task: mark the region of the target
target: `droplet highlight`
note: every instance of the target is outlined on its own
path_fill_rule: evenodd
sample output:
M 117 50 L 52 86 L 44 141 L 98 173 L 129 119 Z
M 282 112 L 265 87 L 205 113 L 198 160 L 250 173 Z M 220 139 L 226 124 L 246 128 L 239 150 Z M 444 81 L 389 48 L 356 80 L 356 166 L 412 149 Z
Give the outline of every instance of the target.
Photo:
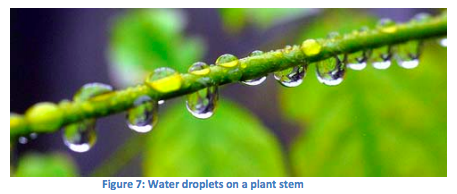
M 250 86 L 255 86 L 259 85 L 265 81 L 266 80 L 266 76 L 263 76 L 259 78 L 253 79 L 242 81 L 243 84 Z
M 341 84 L 343 80 L 345 73 L 345 67 L 344 60 L 345 62 L 345 58 L 344 54 L 339 56 L 335 56 L 325 60 L 320 61 L 316 63 L 316 73 L 318 81 L 326 85 L 331 86 L 335 86 Z
M 300 85 L 303 81 L 304 77 L 306 76 L 307 64 L 303 65 L 300 65 L 296 66 L 280 71 L 278 71 L 274 73 L 274 77 L 282 86 L 289 87 L 296 87 Z
M 137 132 L 142 133 L 146 133 L 152 130 L 156 124 L 158 120 L 158 102 L 152 99 L 148 96 L 142 96 L 135 100 L 133 107 L 128 110 L 126 118 L 127 122 L 129 128 Z

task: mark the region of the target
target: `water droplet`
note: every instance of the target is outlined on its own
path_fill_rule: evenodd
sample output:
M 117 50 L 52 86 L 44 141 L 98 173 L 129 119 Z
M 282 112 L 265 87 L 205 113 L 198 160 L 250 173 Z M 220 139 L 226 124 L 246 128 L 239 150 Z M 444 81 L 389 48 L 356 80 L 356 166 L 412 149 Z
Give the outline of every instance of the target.
M 206 75 L 210 73 L 210 66 L 207 64 L 203 62 L 197 62 L 190 66 L 190 67 L 188 71 L 189 73 L 200 76 Z
M 330 32 L 327 36 L 328 39 L 337 39 L 341 37 L 339 33 L 337 32 Z
M 159 100 L 158 103 L 160 105 L 164 104 L 165 102 L 165 100 Z
M 390 67 L 391 66 L 392 50 L 391 46 L 385 46 L 383 47 L 377 48 L 373 50 L 371 61 L 374 68 L 379 69 L 386 69 Z
M 406 69 L 412 69 L 418 66 L 419 64 L 419 58 L 421 51 L 422 46 L 422 42 L 420 41 L 411 41 L 401 44 L 396 47 L 396 52 L 395 57 L 397 61 L 398 65 Z
M 135 100 L 133 107 L 129 109 L 126 117 L 129 128 L 137 132 L 144 133 L 151 131 L 157 122 L 158 118 L 158 103 L 150 98 L 149 96 L 142 96 Z
M 256 51 L 251 52 L 250 56 L 252 57 L 255 56 L 259 56 L 263 54 L 265 52 L 258 50 L 254 50 Z
M 447 38 L 443 38 L 439 40 L 440 45 L 443 47 L 447 47 Z
M 319 54 L 322 48 L 322 47 L 316 40 L 312 39 L 307 39 L 309 40 L 306 40 L 302 43 L 301 48 L 305 55 L 309 56 L 313 56 Z
M 430 20 L 433 17 L 429 14 L 424 12 L 417 14 L 413 17 L 412 22 L 418 23 L 422 23 Z
M 384 18 L 380 20 L 377 25 L 378 29 L 380 29 L 381 32 L 386 33 L 395 33 L 397 30 L 398 29 L 393 20 Z
M 206 119 L 212 116 L 214 111 L 215 110 L 218 98 L 218 87 L 216 86 L 210 86 L 210 87 L 203 89 L 200 90 L 191 94 L 187 95 L 186 106 L 189 112 L 194 116 L 201 119 Z
M 108 93 L 113 91 L 113 87 L 109 85 L 101 83 L 90 83 L 83 85 L 75 94 L 73 98 L 74 101 L 82 101 L 87 100 L 94 97 L 99 95 Z
M 225 55 L 221 55 L 216 61 L 216 65 L 223 66 L 221 67 L 231 68 L 236 67 L 239 63 L 239 61 L 237 57 L 233 55 L 229 54 L 223 54 Z
M 21 144 L 27 144 L 28 142 L 28 138 L 23 136 L 22 136 L 18 138 L 18 142 Z
M 326 85 L 331 86 L 339 85 L 343 80 L 345 73 L 345 67 L 344 60 L 345 62 L 344 56 L 345 58 L 344 54 L 339 56 L 335 56 L 325 60 L 320 61 L 316 63 L 316 74 L 319 82 L 320 82 Z
M 266 76 L 262 76 L 262 77 L 254 79 L 242 81 L 243 84 L 251 86 L 254 86 L 258 85 L 262 83 L 266 80 Z
M 282 85 L 286 87 L 296 87 L 300 85 L 303 81 L 304 77 L 306 76 L 307 64 L 303 64 L 305 65 L 300 65 L 296 66 L 280 71 L 275 72 L 274 74 L 274 78 Z
M 95 127 L 95 119 L 87 119 L 80 122 L 71 124 L 65 127 L 63 131 L 63 136 L 64 142 L 67 147 L 73 151 L 78 152 L 86 152 L 92 148 L 96 141 L 97 137 Z
M 36 133 L 31 133 L 29 136 L 31 140 L 32 138 L 32 140 L 37 138 L 38 136 L 38 134 Z
M 154 70 L 154 72 L 147 77 L 145 83 L 157 91 L 164 93 L 175 91 L 180 89 L 182 84 L 182 78 L 179 73 L 172 69 L 167 67 L 162 67 Z
M 201 119 L 205 119 L 212 116 L 218 99 L 218 86 L 210 86 L 206 88 L 193 93 L 186 96 L 186 106 L 189 112 L 194 116 Z M 225 67 L 222 63 L 226 64 L 235 61 L 239 61 L 232 55 L 227 54 L 221 56 L 216 62 L 216 64 Z M 189 69 L 189 72 L 206 68 L 209 68 L 206 66 L 197 64 L 193 64 Z M 228 65 L 231 66 L 233 65 Z

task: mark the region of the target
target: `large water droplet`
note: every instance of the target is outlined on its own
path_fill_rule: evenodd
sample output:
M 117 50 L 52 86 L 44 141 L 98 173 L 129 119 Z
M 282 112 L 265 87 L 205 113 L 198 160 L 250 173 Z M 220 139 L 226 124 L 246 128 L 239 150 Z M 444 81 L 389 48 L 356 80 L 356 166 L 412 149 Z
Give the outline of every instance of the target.
M 149 96 L 142 96 L 135 100 L 133 107 L 129 109 L 126 117 L 129 128 L 137 132 L 144 133 L 151 131 L 157 122 L 158 118 L 158 103 L 150 98 Z
M 186 106 L 189 112 L 194 116 L 201 119 L 206 119 L 212 116 L 216 106 L 218 98 L 218 86 L 210 86 L 206 88 L 193 93 L 186 96 Z M 189 74 L 193 71 L 199 71 L 206 68 L 209 68 L 209 66 L 205 64 L 206 65 L 193 64 L 189 69 Z M 219 65 L 221 61 L 220 62 L 218 58 Z M 225 61 L 221 63 L 227 63 Z M 218 62 L 215 63 L 218 64 Z
M 210 66 L 207 64 L 203 62 L 196 62 L 189 68 L 188 72 L 195 75 L 202 76 L 206 75 L 210 73 Z
M 63 139 L 66 146 L 73 151 L 78 152 L 86 152 L 91 149 L 96 142 L 97 136 L 95 127 L 96 123 L 96 119 L 88 119 L 67 125 L 63 130 Z M 98 83 L 89 83 L 91 84 L 86 84 L 75 94 L 73 98 L 75 102 L 81 101 L 88 100 L 97 96 L 112 92 L 113 88 L 109 85 Z
M 92 148 L 96 141 L 97 137 L 95 127 L 95 119 L 87 119 L 80 122 L 71 124 L 65 127 L 63 131 L 63 136 L 64 142 L 67 147 L 73 151 L 78 152 L 86 152 Z
M 411 69 L 417 67 L 419 64 L 419 58 L 421 51 L 422 46 L 422 42 L 420 41 L 411 41 L 401 44 L 396 47 L 396 52 L 395 57 L 399 66 L 400 66 L 407 69 Z
M 306 76 L 307 64 L 303 64 L 305 65 L 300 65 L 296 66 L 280 71 L 275 72 L 274 74 L 274 78 L 282 85 L 286 87 L 296 87 L 300 85 L 303 81 L 304 77 Z
M 343 80 L 345 73 L 344 55 L 340 55 L 342 56 L 335 56 L 325 60 L 320 61 L 316 63 L 316 74 L 319 82 L 320 82 L 326 85 L 331 86 L 339 85 Z
M 147 77 L 145 83 L 152 88 L 157 91 L 164 93 L 175 91 L 180 89 L 182 84 L 182 79 L 181 75 L 174 70 L 174 69 L 166 67 L 162 67 L 154 70 L 154 72 Z

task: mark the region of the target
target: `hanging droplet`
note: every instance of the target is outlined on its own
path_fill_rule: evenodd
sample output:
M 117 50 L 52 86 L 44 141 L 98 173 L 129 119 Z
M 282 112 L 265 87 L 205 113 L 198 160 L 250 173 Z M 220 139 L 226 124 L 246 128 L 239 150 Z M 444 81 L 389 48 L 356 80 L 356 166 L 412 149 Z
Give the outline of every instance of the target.
M 422 46 L 422 42 L 420 41 L 411 41 L 401 44 L 396 47 L 396 52 L 395 57 L 397 61 L 398 65 L 406 69 L 412 69 L 418 66 L 419 64 L 419 58 L 421 51 Z
M 320 82 L 326 85 L 331 86 L 339 85 L 343 80 L 345 73 L 345 67 L 344 60 L 345 62 L 344 56 L 345 58 L 344 54 L 339 56 L 335 56 L 325 60 L 320 61 L 316 63 L 316 74 L 319 82 Z
M 174 70 L 170 68 L 166 67 L 162 67 L 154 70 L 154 72 L 147 77 L 145 83 L 152 88 L 157 91 L 164 93 L 175 91 L 180 89 L 182 84 L 182 79 L 181 75 Z
M 135 100 L 133 107 L 129 109 L 126 117 L 129 128 L 137 132 L 144 133 L 151 131 L 157 122 L 158 118 L 158 103 L 150 98 L 149 96 L 142 96 Z
M 28 138 L 23 136 L 22 136 L 18 138 L 18 142 L 21 144 L 27 144 L 28 142 Z
M 217 103 L 218 97 L 218 86 L 210 86 L 206 88 L 193 93 L 186 96 L 186 106 L 189 112 L 194 116 L 201 119 L 205 119 L 212 116 Z M 207 65 L 193 64 L 188 71 L 190 73 L 193 71 L 198 71 L 210 67 Z M 218 62 L 215 63 L 218 64 Z M 219 59 L 218 60 L 220 63 Z
M 280 71 L 275 72 L 274 74 L 274 78 L 282 85 L 286 87 L 296 87 L 300 85 L 303 81 L 304 77 L 306 76 L 307 64 L 303 64 L 305 65 L 300 65 L 296 66 Z
M 372 57 L 371 61 L 374 68 L 379 69 L 386 69 L 390 67 L 391 66 L 392 52 L 392 48 L 389 44 L 388 46 L 385 46 L 374 49 L 372 53 Z M 396 31 L 396 30 L 395 22 L 389 19 L 381 19 L 377 26 L 379 28 L 380 28 L 382 32 L 388 33 L 392 31 Z M 395 28 L 395 29 L 391 29 L 391 28 Z
M 71 124 L 65 127 L 63 131 L 63 136 L 64 142 L 67 147 L 73 151 L 78 152 L 86 152 L 91 149 L 96 142 L 97 137 L 95 127 L 95 119 L 87 119 L 80 122 Z
M 368 60 L 371 53 L 371 50 L 364 50 L 349 54 L 346 57 L 346 66 L 349 68 L 353 70 L 357 70 L 359 71 L 365 69 L 367 65 L 367 60 Z M 364 27 L 357 31 L 354 31 L 358 33 L 363 33 L 368 31 L 368 27 Z
M 255 86 L 260 84 L 264 82 L 266 80 L 266 76 L 262 76 L 262 77 L 254 79 L 253 79 L 242 81 L 243 84 L 251 86 Z
M 86 152 L 91 149 L 96 142 L 97 136 L 95 127 L 96 123 L 96 119 L 88 119 L 67 125 L 63 130 L 63 139 L 66 146 L 73 151 L 78 152 Z M 74 95 L 73 99 L 75 102 L 88 100 L 97 96 L 109 93 L 113 91 L 112 87 L 108 85 L 99 83 L 89 83 L 91 84 L 86 84 Z

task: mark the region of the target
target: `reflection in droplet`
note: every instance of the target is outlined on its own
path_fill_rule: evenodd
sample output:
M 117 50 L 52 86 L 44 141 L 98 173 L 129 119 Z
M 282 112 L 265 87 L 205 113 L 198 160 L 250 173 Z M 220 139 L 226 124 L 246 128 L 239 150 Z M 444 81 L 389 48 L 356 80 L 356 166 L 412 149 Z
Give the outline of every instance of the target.
M 307 64 L 303 64 L 305 65 L 300 65 L 289 68 L 284 70 L 278 71 L 274 73 L 274 78 L 282 85 L 286 87 L 296 87 L 300 85 L 303 81 L 303 80 L 306 75 Z
M 63 136 L 64 142 L 67 147 L 73 151 L 78 152 L 86 152 L 90 150 L 96 142 L 97 138 L 95 127 L 95 119 L 87 119 L 80 122 L 71 124 L 65 127 L 63 131 Z
M 157 122 L 158 118 L 158 103 L 150 98 L 149 96 L 142 96 L 135 100 L 133 107 L 129 109 L 126 117 L 129 128 L 137 132 L 142 133 L 146 133 L 152 130 Z
M 331 86 L 339 85 L 343 80 L 345 73 L 345 67 L 344 60 L 345 62 L 344 56 L 335 56 L 328 59 L 317 62 L 316 67 L 316 74 L 319 82 L 320 82 L 326 85 Z

